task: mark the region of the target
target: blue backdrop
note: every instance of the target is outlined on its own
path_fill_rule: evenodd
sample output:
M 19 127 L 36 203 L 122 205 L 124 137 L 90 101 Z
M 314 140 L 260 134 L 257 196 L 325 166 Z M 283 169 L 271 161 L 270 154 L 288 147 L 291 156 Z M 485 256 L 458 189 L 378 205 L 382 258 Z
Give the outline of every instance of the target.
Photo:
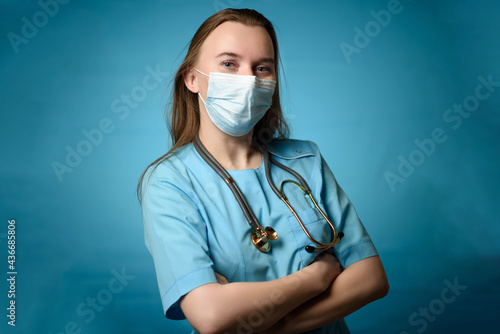
M 163 111 L 169 95 L 168 85 L 185 52 L 184 48 L 202 21 L 223 7 L 247 7 L 259 10 L 275 24 L 281 48 L 284 71 L 283 103 L 292 128 L 292 137 L 316 141 L 342 187 L 348 193 L 380 253 L 392 287 L 389 295 L 346 318 L 353 333 L 484 333 L 499 329 L 500 315 L 499 141 L 500 137 L 500 2 L 494 1 L 361 0 L 357 1 L 212 0 L 202 1 L 74 1 L 62 0 L 20 1 L 5 0 L 1 2 L 1 72 L 0 259 L 1 263 L 0 304 L 1 333 L 190 333 L 187 322 L 169 321 L 163 317 L 152 259 L 145 248 L 140 207 L 135 196 L 136 181 L 145 167 L 170 147 Z M 15 236 L 15 262 L 8 264 L 9 225 Z M 15 327 L 9 324 L 10 302 L 15 300 Z

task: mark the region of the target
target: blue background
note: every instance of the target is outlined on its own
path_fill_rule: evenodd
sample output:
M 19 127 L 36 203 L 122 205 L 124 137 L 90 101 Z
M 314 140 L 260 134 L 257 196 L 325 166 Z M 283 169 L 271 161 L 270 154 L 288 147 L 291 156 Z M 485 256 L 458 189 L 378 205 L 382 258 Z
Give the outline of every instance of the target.
M 495 1 L 401 1 L 400 12 L 392 15 L 389 23 L 377 30 L 371 12 L 387 9 L 388 1 L 369 0 L 349 1 L 252 1 L 248 0 L 192 1 L 73 1 L 52 9 L 52 17 L 38 13 L 44 10 L 37 1 L 1 1 L 0 164 L 0 268 L 0 332 L 5 333 L 59 333 L 73 326 L 83 333 L 190 333 L 189 324 L 164 319 L 151 257 L 144 244 L 142 218 L 135 192 L 137 179 L 145 167 L 169 148 L 164 112 L 169 93 L 169 81 L 186 52 L 184 48 L 202 21 L 223 7 L 249 7 L 259 10 L 276 25 L 287 82 L 283 81 L 283 103 L 292 128 L 292 137 L 316 141 L 342 187 L 349 195 L 380 253 L 392 287 L 389 295 L 346 318 L 353 333 L 483 333 L 498 330 L 500 317 L 500 249 L 499 202 L 500 86 L 496 88 L 456 129 L 443 119 L 446 110 L 474 95 L 480 76 L 500 82 L 500 3 Z M 16 221 L 16 328 L 7 325 L 7 223 L 13 217 Z M 67 148 L 76 150 L 78 146 L 87 154 L 59 179 L 54 170 L 54 161 L 66 165 Z M 415 140 L 428 139 L 435 128 L 441 128 L 447 137 L 428 154 L 419 153 Z M 355 46 L 356 27 L 364 31 L 367 24 L 372 38 L 348 58 L 341 52 L 341 42 Z M 388 171 L 397 175 L 401 157 L 419 164 L 391 188 L 385 176 Z M 77 309 L 95 297 L 109 298 L 94 318 L 77 314 Z M 110 122 L 108 133 L 95 137 L 95 145 L 85 147 L 83 131 L 95 130 L 105 118 Z M 121 292 L 110 294 L 105 291 L 114 277 L 112 269 L 130 276 Z M 149 68 L 165 72 L 155 90 L 141 88 Z M 452 303 L 443 303 L 441 294 L 447 286 L 444 280 L 464 286 Z M 13 33 L 22 38 L 24 24 L 35 21 L 40 26 L 21 43 L 11 43 Z M 120 100 L 123 93 L 139 97 L 130 107 Z M 418 312 L 430 307 L 428 319 Z

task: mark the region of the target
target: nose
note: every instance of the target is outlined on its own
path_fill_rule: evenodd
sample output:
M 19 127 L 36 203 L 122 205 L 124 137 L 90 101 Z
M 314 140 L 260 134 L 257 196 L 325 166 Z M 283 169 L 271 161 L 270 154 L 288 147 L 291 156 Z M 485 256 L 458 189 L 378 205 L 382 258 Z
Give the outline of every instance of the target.
M 255 73 L 253 73 L 253 70 L 251 66 L 245 65 L 246 66 L 241 66 L 238 72 L 239 75 L 250 75 L 255 76 Z

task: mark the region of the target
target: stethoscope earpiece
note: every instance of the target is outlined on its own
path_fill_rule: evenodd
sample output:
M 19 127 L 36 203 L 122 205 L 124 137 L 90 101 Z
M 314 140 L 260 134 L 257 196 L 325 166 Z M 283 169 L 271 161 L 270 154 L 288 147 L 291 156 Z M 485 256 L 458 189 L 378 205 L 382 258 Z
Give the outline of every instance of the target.
M 308 253 L 313 253 L 315 251 L 315 247 L 308 245 L 310 246 L 306 246 L 305 249 Z
M 316 251 L 320 251 L 325 250 L 331 247 L 316 247 L 308 245 L 308 246 L 305 247 L 305 249 L 308 253 L 312 253 Z M 334 244 L 338 243 L 342 238 L 344 235 L 343 231 L 338 234 L 338 237 L 334 240 Z

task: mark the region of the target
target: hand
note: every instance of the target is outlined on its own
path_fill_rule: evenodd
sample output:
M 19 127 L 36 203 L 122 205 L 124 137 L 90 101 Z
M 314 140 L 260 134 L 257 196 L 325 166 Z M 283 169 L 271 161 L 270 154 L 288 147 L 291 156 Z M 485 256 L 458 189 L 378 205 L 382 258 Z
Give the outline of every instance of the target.
M 342 271 L 342 269 L 338 260 L 335 256 L 330 254 L 326 252 L 324 252 L 319 255 L 316 258 L 309 266 L 303 269 L 309 268 L 312 270 L 312 274 L 319 279 L 323 291 L 330 286 L 330 285 Z
M 216 271 L 215 274 L 217 280 L 219 284 L 225 284 L 229 283 L 227 279 L 223 276 L 219 274 Z

